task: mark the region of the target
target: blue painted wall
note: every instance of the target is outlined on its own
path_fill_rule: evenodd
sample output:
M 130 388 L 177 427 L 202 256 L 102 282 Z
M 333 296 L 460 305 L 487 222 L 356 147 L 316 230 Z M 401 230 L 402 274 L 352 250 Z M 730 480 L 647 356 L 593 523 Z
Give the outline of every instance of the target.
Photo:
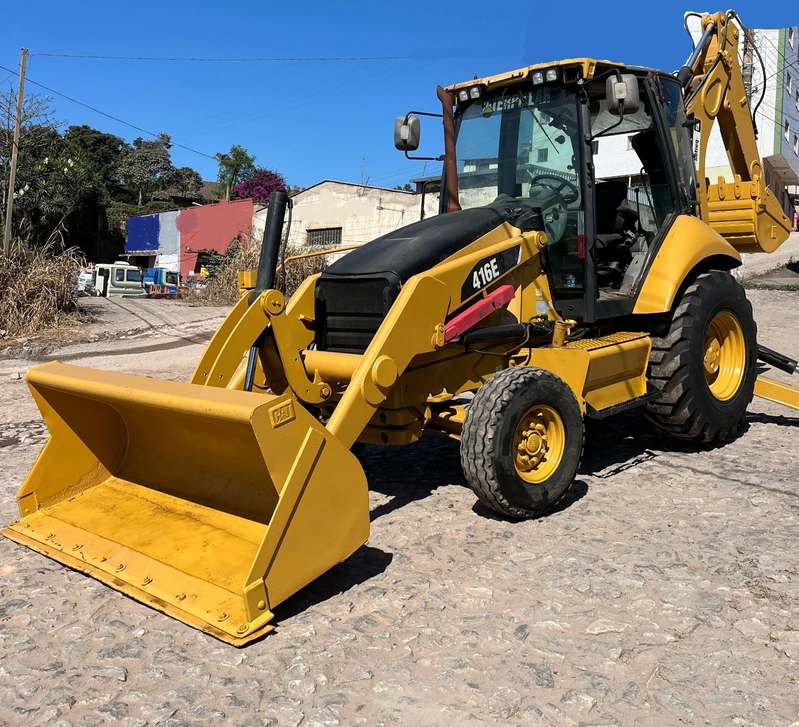
M 159 248 L 159 236 L 160 228 L 159 215 L 155 215 L 139 216 L 135 216 L 128 219 L 125 224 L 127 235 L 127 240 L 124 247 L 125 253 L 144 252 L 157 252 Z
M 793 46 L 789 41 L 790 34 L 788 29 L 780 30 L 781 62 L 778 67 L 782 70 L 782 77 L 779 81 L 778 93 L 782 93 L 782 118 L 780 122 L 781 144 L 780 150 L 782 155 L 798 176 L 799 174 L 799 156 L 794 149 L 794 135 L 799 136 L 799 110 L 797 106 L 797 93 L 799 89 L 799 28 L 793 27 Z M 786 119 L 790 125 L 790 131 L 788 140 L 784 135 L 784 124 Z M 787 92 L 787 78 L 789 74 L 791 78 L 791 93 Z

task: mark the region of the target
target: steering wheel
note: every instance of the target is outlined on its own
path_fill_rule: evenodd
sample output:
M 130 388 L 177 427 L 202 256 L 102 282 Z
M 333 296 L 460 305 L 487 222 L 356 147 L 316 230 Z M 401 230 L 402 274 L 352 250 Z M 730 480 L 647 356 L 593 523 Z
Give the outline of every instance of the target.
M 544 174 L 534 175 L 528 169 L 528 173 L 531 178 L 530 182 L 531 186 L 543 180 L 545 185 L 558 195 L 565 206 L 567 206 L 577 201 L 581 195 L 577 186 L 569 181 L 559 176 L 552 174 Z

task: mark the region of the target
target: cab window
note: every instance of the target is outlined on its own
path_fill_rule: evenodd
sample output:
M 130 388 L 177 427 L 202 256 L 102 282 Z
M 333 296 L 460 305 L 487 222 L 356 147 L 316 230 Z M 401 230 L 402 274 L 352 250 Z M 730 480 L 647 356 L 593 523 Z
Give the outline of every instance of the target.
M 610 113 L 607 106 L 604 80 L 590 86 L 590 115 L 595 175 L 595 228 L 594 243 L 598 289 L 629 295 L 655 238 L 670 223 L 671 215 L 678 209 L 667 161 L 672 149 L 663 149 L 645 84 L 640 82 L 640 106 L 636 112 L 625 114 L 619 124 L 619 116 Z
M 696 194 L 696 175 L 692 147 L 691 131 L 685 125 L 687 115 L 684 106 L 682 89 L 677 81 L 667 78 L 659 78 L 662 102 L 669 134 L 675 150 L 679 178 L 678 183 L 680 188 L 689 204 L 693 204 Z

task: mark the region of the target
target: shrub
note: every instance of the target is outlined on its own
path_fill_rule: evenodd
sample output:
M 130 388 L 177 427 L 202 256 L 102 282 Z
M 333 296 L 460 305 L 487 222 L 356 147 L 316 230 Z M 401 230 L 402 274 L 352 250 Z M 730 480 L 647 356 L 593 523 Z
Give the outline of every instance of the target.
M 217 267 L 212 273 L 205 288 L 198 291 L 192 291 L 189 295 L 195 302 L 203 302 L 209 305 L 233 305 L 238 299 L 238 272 L 257 270 L 261 252 L 261 241 L 253 238 L 252 233 L 239 242 L 233 242 Z M 285 275 L 279 270 L 277 284 L 278 288 L 283 290 L 287 300 L 293 294 L 306 277 L 321 272 L 327 267 L 327 256 L 321 255 L 315 257 L 290 260 L 286 265 Z
M 77 310 L 76 299 L 76 276 L 84 263 L 77 248 L 71 248 L 57 254 L 52 245 L 30 249 L 17 245 L 8 257 L 0 256 L 0 337 L 8 338 L 35 333 L 44 329 L 55 327 Z
M 238 199 L 252 198 L 255 202 L 268 203 L 272 191 L 289 191 L 284 178 L 280 174 L 268 169 L 258 169 L 254 175 L 234 186 L 233 191 L 234 197 Z

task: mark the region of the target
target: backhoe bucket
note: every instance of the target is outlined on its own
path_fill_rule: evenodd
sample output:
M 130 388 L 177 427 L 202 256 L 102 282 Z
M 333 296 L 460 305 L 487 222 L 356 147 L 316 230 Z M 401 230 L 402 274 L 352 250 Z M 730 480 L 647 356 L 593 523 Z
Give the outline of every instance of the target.
M 237 647 L 271 630 L 272 608 L 361 547 L 370 533 L 366 477 L 357 459 L 292 397 L 264 395 L 93 370 L 55 362 L 31 369 L 26 378 L 51 435 L 17 495 L 22 518 L 3 531 L 4 536 L 98 579 L 124 593 Z

